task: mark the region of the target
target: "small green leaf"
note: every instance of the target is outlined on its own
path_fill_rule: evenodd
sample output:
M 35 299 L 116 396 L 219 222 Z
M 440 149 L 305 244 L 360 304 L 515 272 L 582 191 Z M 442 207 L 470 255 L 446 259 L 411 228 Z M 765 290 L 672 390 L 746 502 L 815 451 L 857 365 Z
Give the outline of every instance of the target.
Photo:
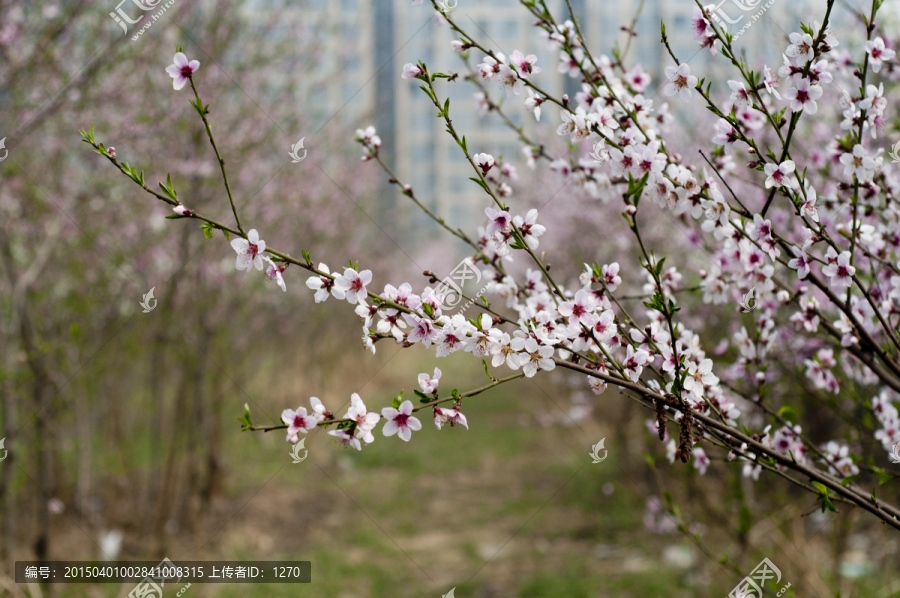
M 469 179 L 475 182 L 485 190 L 487 191 L 488 189 L 487 185 L 480 179 L 475 177 L 469 177 Z
M 799 421 L 798 415 L 796 411 L 793 407 L 789 405 L 785 405 L 780 408 L 778 413 L 781 417 L 790 422 L 795 423 Z
M 482 361 L 484 368 L 485 373 L 487 377 L 493 381 L 496 381 L 496 378 L 495 378 L 489 373 L 488 366 L 486 362 L 487 361 L 483 359 Z
M 238 418 L 238 421 L 242 423 L 241 431 L 250 430 L 253 426 L 253 422 L 249 407 L 247 403 L 245 403 L 244 408 L 244 413 L 243 417 Z
M 873 466 L 872 469 L 875 473 L 878 479 L 879 485 L 882 485 L 891 480 L 893 476 L 889 473 L 883 469 L 875 466 Z
M 842 487 L 845 487 L 856 480 L 861 476 L 857 475 L 851 475 L 853 476 L 848 476 L 842 479 L 840 483 Z

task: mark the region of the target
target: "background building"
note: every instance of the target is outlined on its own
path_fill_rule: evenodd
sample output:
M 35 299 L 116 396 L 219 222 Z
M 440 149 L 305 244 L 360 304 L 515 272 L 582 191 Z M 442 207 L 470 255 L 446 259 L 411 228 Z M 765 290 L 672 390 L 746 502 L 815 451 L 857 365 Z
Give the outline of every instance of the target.
M 343 0 L 334 3 L 316 0 L 312 3 L 321 13 L 321 28 L 338 28 L 341 35 L 333 37 L 328 53 L 342 60 L 336 84 L 321 89 L 329 102 L 315 105 L 344 106 L 345 116 L 375 123 L 384 142 L 384 154 L 402 180 L 413 186 L 419 196 L 452 224 L 460 224 L 480 202 L 479 194 L 469 180 L 470 167 L 436 115 L 434 107 L 414 82 L 399 78 L 404 63 L 422 60 L 434 71 L 466 73 L 464 63 L 450 50 L 449 41 L 455 38 L 447 23 L 426 3 L 412 7 L 410 0 Z M 593 53 L 612 55 L 614 47 L 626 52 L 625 63 L 630 67 L 638 63 L 653 79 L 645 96 L 656 95 L 665 67 L 673 63 L 660 40 L 660 21 L 665 22 L 670 45 L 680 61 L 689 63 L 694 73 L 708 78 L 729 73 L 732 68 L 722 56 L 715 57 L 694 43 L 691 20 L 695 4 L 690 0 L 571 0 Z M 536 76 L 542 88 L 555 95 L 578 92 L 581 82 L 558 72 L 559 57 L 540 36 L 528 11 L 516 0 L 460 1 L 450 16 L 483 45 L 508 55 L 514 50 L 537 55 L 542 72 Z M 521 144 L 514 133 L 494 115 L 480 116 L 474 105 L 472 83 L 441 84 L 439 91 L 450 96 L 452 118 L 458 131 L 465 134 L 471 148 L 503 156 L 522 167 Z M 808 9 L 814 0 L 791 1 L 777 0 L 734 43 L 752 65 L 759 61 L 778 66 L 790 32 L 798 29 L 797 22 L 814 20 Z M 526 93 L 508 100 L 496 85 L 487 86 L 493 99 L 504 101 L 504 111 L 517 126 L 524 121 L 527 131 L 542 127 L 542 138 L 558 125 L 558 111 L 548 106 L 538 124 L 522 106 Z M 735 0 L 720 4 L 723 17 L 735 22 L 733 32 L 746 23 L 768 2 L 759 0 L 753 12 L 742 10 Z M 546 2 L 559 22 L 569 15 L 566 3 L 561 0 Z M 620 28 L 633 22 L 637 36 L 632 38 Z M 482 60 L 481 52 L 471 51 L 470 61 L 473 67 Z M 670 108 L 679 117 L 677 104 L 670 102 Z M 655 101 L 660 104 L 666 99 L 661 95 Z

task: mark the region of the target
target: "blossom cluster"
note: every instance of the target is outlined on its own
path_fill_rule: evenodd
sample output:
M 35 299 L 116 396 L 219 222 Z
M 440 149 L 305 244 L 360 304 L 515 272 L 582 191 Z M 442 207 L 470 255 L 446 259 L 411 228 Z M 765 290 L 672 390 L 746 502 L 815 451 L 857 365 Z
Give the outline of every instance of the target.
M 773 385 L 788 366 L 773 363 L 773 352 L 788 343 L 795 351 L 809 392 L 836 394 L 851 386 L 876 390 L 864 403 L 879 423 L 874 435 L 889 451 L 900 441 L 900 421 L 893 389 L 900 372 L 896 326 L 900 316 L 900 209 L 894 199 L 900 191 L 900 176 L 872 142 L 886 126 L 886 85 L 900 80 L 890 43 L 869 33 L 862 62 L 855 62 L 827 23 L 806 25 L 788 35 L 780 63 L 749 72 L 734 57 L 730 36 L 713 26 L 710 5 L 693 11 L 694 39 L 700 47 L 731 62 L 739 76 L 719 88 L 703 87 L 685 62 L 666 68 L 663 94 L 691 102 L 697 94 L 714 118 L 707 162 L 699 168 L 672 150 L 666 139 L 673 120 L 667 106 L 645 96 L 653 79 L 637 65 L 627 71 L 620 60 L 587 52 L 576 25 L 533 10 L 542 37 L 560 56 L 558 71 L 582 82 L 574 98 L 551 99 L 539 86 L 540 67 L 534 54 L 491 52 L 466 35 L 451 42 L 452 49 L 465 55 L 475 47 L 482 56 L 471 78 L 479 88 L 475 103 L 486 112 L 498 108 L 488 97 L 493 84 L 511 99 L 527 90 L 523 107 L 539 121 L 548 104 L 560 108 L 557 134 L 577 149 L 561 157 L 551 157 L 542 145 L 528 144 L 522 150 L 530 169 L 541 160 L 592 199 L 624 199 L 622 216 L 636 235 L 640 210 L 656 209 L 686 226 L 711 258 L 708 269 L 687 273 L 640 246 L 639 270 L 625 270 L 616 262 L 588 264 L 566 284 L 552 277 L 534 251 L 547 231 L 536 209 L 516 216 L 502 200 L 512 195 L 517 175 L 514 166 L 483 152 L 472 153 L 450 126 L 448 105 L 437 101 L 433 76 L 424 63 L 405 64 L 400 77 L 419 80 L 473 168 L 476 182 L 492 199 L 475 239 L 460 236 L 472 246 L 471 262 L 478 264 L 492 302 L 472 319 L 445 306 L 442 285 L 388 284 L 376 295 L 372 272 L 352 263 L 340 273 L 306 258 L 316 302 L 346 299 L 363 325 L 363 347 L 374 353 L 376 343 L 389 338 L 406 349 L 419 345 L 441 358 L 460 351 L 491 364 L 529 378 L 562 365 L 585 373 L 586 388 L 599 395 L 611 384 L 639 391 L 657 405 L 657 418 L 647 427 L 664 442 L 670 462 L 679 457 L 704 475 L 711 461 L 706 451 L 713 445 L 728 447 L 728 459 L 744 461 L 743 475 L 756 480 L 764 467 L 787 467 L 760 460 L 763 455 L 787 457 L 794 464 L 818 463 L 839 479 L 859 473 L 847 444 L 832 440 L 816 446 L 804 436 L 802 427 L 778 414 L 779 428 L 766 427 L 742 444 L 694 425 L 695 414 L 736 430 L 739 417 L 759 424 L 758 410 L 772 415 Z M 374 440 L 373 429 L 384 418 L 383 434 L 407 441 L 422 425 L 413 413 L 430 406 L 436 427 L 467 425 L 458 393 L 442 400 L 437 393 L 441 372 L 436 368 L 433 375 L 419 374 L 421 407 L 397 397 L 391 407 L 372 413 L 355 393 L 345 417 L 337 421 L 314 396 L 306 407 L 282 413 L 289 443 L 318 425 L 337 426 L 328 433 L 357 450 Z M 716 357 L 733 348 L 731 363 L 716 365 L 697 335 L 680 317 L 682 291 L 693 290 L 706 306 L 742 302 L 748 315 L 715 349 Z M 288 262 L 269 250 L 255 229 L 233 242 L 238 270 L 266 269 L 267 277 L 286 290 L 283 273 Z M 639 288 L 645 309 L 638 323 L 616 294 L 620 287 Z M 815 117 L 814 135 L 827 140 L 817 148 L 791 147 L 791 136 Z M 373 126 L 355 132 L 366 151 L 363 161 L 376 160 L 382 144 Z M 169 71 L 179 90 L 198 67 L 180 54 Z M 511 270 L 515 251 L 527 258 L 525 272 Z M 681 428 L 680 438 L 668 438 L 667 420 Z M 194 213 L 179 204 L 174 211 L 184 217 Z
M 335 429 L 328 431 L 329 435 L 334 436 L 341 445 L 361 450 L 363 445 L 371 444 L 375 440 L 373 432 L 380 421 L 385 420 L 382 430 L 384 437 L 397 435 L 404 441 L 410 441 L 412 431 L 422 430 L 421 421 L 412 413 L 424 407 L 415 408 L 410 400 L 396 401 L 396 406 L 382 408 L 381 414 L 368 410 L 358 393 L 352 393 L 350 402 L 350 406 Z M 334 415 L 328 411 L 317 397 L 310 397 L 311 408 L 309 412 L 302 405 L 295 410 L 287 409 L 282 412 L 282 420 L 287 427 L 287 441 L 292 444 L 298 444 L 301 433 L 306 434 L 324 422 L 331 423 L 335 421 Z M 452 407 L 442 407 L 433 404 L 433 422 L 439 431 L 444 425 L 469 427 L 457 401 Z M 423 395 L 432 395 L 437 398 L 438 383 L 442 372 L 436 367 L 432 376 L 424 373 L 419 375 L 419 382 Z

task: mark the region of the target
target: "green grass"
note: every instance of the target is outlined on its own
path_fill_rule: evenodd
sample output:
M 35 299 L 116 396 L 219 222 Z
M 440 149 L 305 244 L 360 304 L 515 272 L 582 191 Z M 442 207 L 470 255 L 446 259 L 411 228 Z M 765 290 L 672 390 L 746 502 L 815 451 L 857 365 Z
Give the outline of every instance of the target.
M 643 518 L 647 492 L 657 493 L 641 460 L 629 470 L 621 450 L 612 450 L 602 465 L 589 463 L 587 434 L 600 430 L 599 420 L 584 422 L 588 430 L 520 424 L 516 413 L 556 409 L 531 383 L 519 380 L 462 403 L 472 429 L 434 427 L 429 411 L 418 412 L 424 428 L 408 443 L 376 433 L 376 442 L 361 452 L 343 449 L 324 433 L 312 433 L 305 444 L 311 455 L 303 464 L 291 464 L 282 430 L 266 434 L 239 433 L 235 414 L 223 414 L 225 459 L 228 472 L 221 511 L 233 515 L 202 559 L 311 560 L 313 584 L 193 585 L 182 598 L 231 597 L 399 598 L 444 595 L 454 586 L 457 598 L 504 597 L 535 598 L 683 598 L 725 596 L 737 581 L 697 552 L 690 540 L 680 535 L 658 535 L 644 530 Z M 124 458 L 107 455 L 94 466 L 105 473 L 122 471 L 122 462 L 150 469 L 160 466 L 148 438 L 137 438 Z M 54 598 L 122 598 L 131 589 L 117 586 L 69 586 L 54 593 Z M 458 370 L 455 361 L 440 362 L 447 380 L 469 379 L 462 389 L 484 384 L 483 371 Z M 680 570 L 664 561 L 663 550 L 674 544 L 695 551 L 695 564 Z M 869 596 L 885 586 L 882 571 L 852 582 Z M 364 398 L 371 409 L 385 405 L 390 399 L 374 392 Z M 565 390 L 544 384 L 561 406 L 566 407 Z M 801 579 L 793 579 L 799 595 L 812 595 L 812 589 L 799 587 Z M 67 463 L 77 457 L 67 452 Z

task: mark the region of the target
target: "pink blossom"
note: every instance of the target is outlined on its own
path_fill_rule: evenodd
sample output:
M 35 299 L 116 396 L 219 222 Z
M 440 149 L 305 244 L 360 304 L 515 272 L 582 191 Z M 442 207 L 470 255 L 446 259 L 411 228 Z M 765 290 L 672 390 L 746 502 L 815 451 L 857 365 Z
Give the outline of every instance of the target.
M 668 81 L 664 89 L 665 96 L 675 96 L 677 93 L 682 100 L 687 101 L 691 100 L 692 90 L 697 84 L 698 78 L 690 74 L 690 68 L 687 63 L 683 63 L 677 67 L 669 66 L 665 68 L 665 76 Z
M 306 408 L 301 406 L 297 410 L 285 409 L 282 413 L 282 421 L 288 425 L 287 434 L 288 441 L 297 436 L 299 432 L 307 433 L 316 427 L 321 420 L 316 413 L 308 415 Z M 291 443 L 296 445 L 296 440 Z
M 852 278 L 857 269 L 851 265 L 851 253 L 843 250 L 834 262 L 828 264 L 822 268 L 822 273 L 830 278 L 831 282 L 831 286 L 848 287 L 852 286 Z M 833 254 L 833 248 L 829 248 L 829 252 Z
M 415 78 L 419 76 L 423 73 L 422 69 L 418 66 L 412 63 L 408 63 L 404 65 L 403 70 L 401 76 L 404 79 L 411 79 Z
M 282 290 L 286 292 L 286 285 L 283 276 L 283 271 L 287 268 L 287 263 L 283 262 L 276 263 L 269 258 L 266 258 L 268 265 L 266 269 L 266 274 L 268 281 L 276 283 Z
M 176 90 L 181 90 L 192 76 L 200 67 L 200 63 L 196 60 L 188 61 L 184 53 L 179 52 L 174 55 L 174 63 L 166 68 L 166 72 L 173 78 L 173 88 Z
M 546 231 L 546 227 L 537 223 L 538 210 L 534 209 L 529 210 L 524 218 L 518 215 L 513 218 L 513 223 L 519 230 L 528 246 L 533 250 L 538 248 L 539 244 L 538 238 Z
M 558 308 L 560 315 L 567 317 L 574 321 L 579 321 L 588 325 L 588 317 L 596 308 L 596 303 L 592 294 L 588 291 L 581 289 L 576 294 L 574 299 L 560 303 Z
M 794 172 L 795 166 L 793 160 L 787 160 L 781 164 L 767 163 L 764 167 L 764 171 L 767 176 L 765 183 L 767 189 L 773 187 L 786 187 L 791 188 L 794 186 L 793 179 L 790 175 Z
M 365 286 L 372 282 L 372 274 L 370 270 L 364 270 L 358 273 L 353 268 L 345 268 L 344 274 L 336 277 L 334 281 L 335 287 L 345 293 L 345 297 L 349 303 L 360 303 L 364 301 L 368 292 Z
M 429 394 L 435 394 L 437 391 L 439 380 L 442 373 L 440 369 L 436 367 L 432 376 L 425 373 L 420 373 L 418 376 L 418 382 L 424 393 Z
M 494 164 L 494 160 L 492 156 L 488 154 L 484 153 L 476 153 L 473 157 L 474 163 L 482 170 L 482 174 L 486 175 L 488 171 L 490 171 Z
M 407 400 L 402 402 L 398 409 L 391 407 L 382 408 L 382 415 L 387 421 L 383 427 L 383 432 L 384 436 L 391 436 L 397 433 L 401 439 L 405 441 L 409 441 L 411 437 L 411 431 L 415 431 L 420 430 L 422 426 L 420 421 L 415 417 L 411 415 L 413 411 L 413 405 L 411 401 Z
M 452 427 L 459 425 L 468 429 L 467 420 L 465 416 L 461 412 L 458 406 L 451 408 L 441 408 L 435 405 L 434 410 L 434 422 L 436 427 L 440 430 L 442 426 L 448 424 Z
M 231 240 L 231 245 L 238 255 L 236 259 L 236 269 L 251 272 L 254 267 L 258 270 L 262 270 L 264 261 L 262 254 L 266 250 L 266 245 L 265 241 L 261 240 L 256 229 L 251 229 L 247 235 L 247 239 L 239 238 Z
M 866 51 L 869 55 L 869 64 L 875 73 L 879 72 L 883 62 L 892 60 L 895 56 L 895 51 L 885 47 L 884 41 L 880 36 L 873 40 L 867 41 L 865 46 Z
M 798 112 L 802 111 L 808 114 L 815 114 L 818 108 L 816 102 L 823 94 L 822 88 L 817 85 L 810 85 L 809 79 L 802 79 L 793 86 L 788 88 L 784 97 L 792 103 L 790 104 L 792 112 Z
M 510 57 L 510 62 L 517 68 L 519 72 L 526 74 L 536 74 L 542 71 L 539 67 L 535 66 L 537 61 L 536 55 L 532 54 L 526 56 L 517 50 L 514 50 Z
M 506 211 L 498 211 L 493 208 L 489 207 L 485 209 L 485 213 L 490 220 L 490 222 L 485 230 L 489 236 L 493 236 L 498 232 L 505 232 L 509 230 L 512 221 L 508 212 Z
M 791 42 L 786 51 L 787 56 L 800 59 L 807 62 L 813 60 L 814 56 L 813 40 L 810 34 L 794 32 L 788 36 Z
M 326 264 L 320 263 L 317 268 L 321 272 L 327 276 L 312 276 L 308 278 L 306 284 L 308 288 L 316 291 L 315 296 L 316 303 L 323 302 L 328 298 L 329 294 L 340 300 L 344 299 L 346 295 L 344 290 L 335 284 L 335 280 L 328 276 L 331 272 Z

